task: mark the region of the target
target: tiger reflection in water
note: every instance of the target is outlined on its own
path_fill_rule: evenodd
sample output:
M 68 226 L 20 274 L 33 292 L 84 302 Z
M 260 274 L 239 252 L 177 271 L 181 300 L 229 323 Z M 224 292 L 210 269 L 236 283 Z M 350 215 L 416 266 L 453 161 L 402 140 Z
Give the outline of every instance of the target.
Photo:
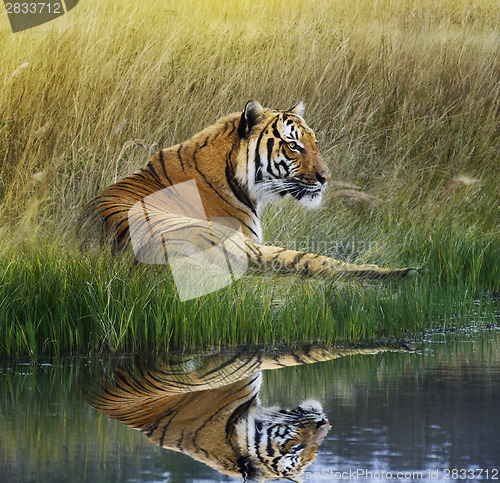
M 319 402 L 311 400 L 304 402 L 294 409 L 288 410 L 277 407 L 262 407 L 258 395 L 262 380 L 262 370 L 324 361 L 354 353 L 375 351 L 310 349 L 297 352 L 270 356 L 263 353 L 187 358 L 176 360 L 157 359 L 153 366 L 140 363 L 131 369 L 119 367 L 97 384 L 86 385 L 82 392 L 86 402 L 106 415 L 143 432 L 153 442 L 162 447 L 184 453 L 230 477 L 242 477 L 246 482 L 285 479 L 300 481 L 300 476 L 313 461 L 319 446 L 331 427 Z

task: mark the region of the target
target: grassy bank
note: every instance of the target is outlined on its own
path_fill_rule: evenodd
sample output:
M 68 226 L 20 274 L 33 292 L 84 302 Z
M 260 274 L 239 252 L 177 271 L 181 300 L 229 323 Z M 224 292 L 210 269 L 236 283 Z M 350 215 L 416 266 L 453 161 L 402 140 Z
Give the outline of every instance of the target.
M 114 351 L 156 351 L 259 344 L 294 345 L 314 341 L 328 343 L 377 343 L 381 340 L 419 337 L 427 330 L 465 325 L 494 325 L 499 301 L 484 293 L 485 287 L 499 290 L 498 248 L 472 231 L 468 236 L 446 226 L 430 233 L 417 226 L 398 233 L 405 241 L 402 246 L 388 245 L 394 250 L 399 249 L 398 260 L 418 259 L 426 269 L 422 276 L 401 282 L 347 283 L 307 279 L 296 276 L 250 273 L 227 288 L 194 300 L 181 302 L 177 296 L 173 279 L 166 267 L 130 266 L 131 259 L 114 262 L 103 256 L 82 257 L 79 253 L 54 245 L 12 247 L 2 253 L 0 265 L 0 353 L 9 355 L 83 353 L 110 349 Z M 395 259 L 391 254 L 377 253 L 380 259 Z
M 5 17 L 0 18 L 1 65 L 0 70 L 0 305 L 0 354 L 82 351 L 110 348 L 114 350 L 184 348 L 223 344 L 296 343 L 307 340 L 348 341 L 397 337 L 441 324 L 474 322 L 484 303 L 492 315 L 495 302 L 481 295 L 500 289 L 500 82 L 500 6 L 489 1 L 399 2 L 346 1 L 228 2 L 123 2 L 85 2 L 55 22 L 13 35 Z M 306 119 L 315 130 L 333 177 L 323 206 L 308 212 L 290 201 L 264 208 L 265 239 L 273 244 L 320 252 L 352 261 L 389 266 L 417 265 L 427 269 L 422 277 L 399 284 L 334 284 L 294 278 L 250 275 L 224 290 L 184 304 L 176 298 L 174 284 L 165 268 L 130 269 L 129 262 L 111 261 L 106 253 L 84 256 L 78 252 L 73 235 L 77 216 L 85 202 L 109 184 L 145 164 L 151 152 L 187 138 L 226 113 L 240 110 L 251 97 L 270 107 L 287 108 L 300 99 L 307 101 Z

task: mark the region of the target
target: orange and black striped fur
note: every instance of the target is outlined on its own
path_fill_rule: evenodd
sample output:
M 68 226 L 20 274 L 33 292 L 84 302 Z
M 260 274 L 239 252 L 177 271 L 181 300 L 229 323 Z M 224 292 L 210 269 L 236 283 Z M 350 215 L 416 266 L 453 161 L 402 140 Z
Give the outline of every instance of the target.
M 261 406 L 258 395 L 262 379 L 261 371 L 325 361 L 352 354 L 381 352 L 385 349 L 364 350 L 360 349 L 331 350 L 320 348 L 309 348 L 283 354 L 250 353 L 210 355 L 205 357 L 195 355 L 175 360 L 158 358 L 152 363 L 140 362 L 131 367 L 122 367 L 127 363 L 122 360 L 118 369 L 104 371 L 111 376 L 102 377 L 102 371 L 98 372 L 97 379 L 83 385 L 82 394 L 87 403 L 110 417 L 141 431 L 154 443 L 167 449 L 182 452 L 228 476 L 242 477 L 247 481 L 259 481 L 286 478 L 296 481 L 315 457 L 319 446 L 330 428 L 319 402 L 308 399 L 293 410 Z
M 331 176 L 328 168 L 316 145 L 315 135 L 302 118 L 304 107 L 303 102 L 286 111 L 263 108 L 258 102 L 249 101 L 243 112 L 231 114 L 182 143 L 157 152 L 145 167 L 109 187 L 91 201 L 87 207 L 86 216 L 102 226 L 104 236 L 112 239 L 115 252 L 125 247 L 130 241 L 130 229 L 134 223 L 140 227 L 141 219 L 134 217 L 132 207 L 154 193 L 195 179 L 203 207 L 201 213 L 187 207 L 184 212 L 169 208 L 169 203 L 157 201 L 150 207 L 148 222 L 150 235 L 162 239 L 165 235 L 192 240 L 193 236 L 208 239 L 217 246 L 217 229 L 210 229 L 205 220 L 232 218 L 240 224 L 243 235 L 242 242 L 234 244 L 235 256 L 246 256 L 251 263 L 260 267 L 272 266 L 314 276 L 321 274 L 339 277 L 379 278 L 404 276 L 413 269 L 389 269 L 349 264 L 332 258 L 262 244 L 262 232 L 258 213 L 261 203 L 267 199 L 278 199 L 289 194 L 305 206 L 316 207 L 320 202 L 328 180 Z

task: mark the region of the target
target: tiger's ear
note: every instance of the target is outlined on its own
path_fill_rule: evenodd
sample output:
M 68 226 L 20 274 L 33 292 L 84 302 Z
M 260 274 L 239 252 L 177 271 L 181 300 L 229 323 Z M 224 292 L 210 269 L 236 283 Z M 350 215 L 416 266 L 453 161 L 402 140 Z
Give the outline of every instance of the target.
M 247 102 L 247 103 L 241 117 L 238 129 L 238 133 L 242 138 L 247 136 L 258 122 L 260 116 L 263 111 L 262 105 L 256 101 L 251 100 Z
M 289 111 L 302 117 L 305 111 L 305 103 L 302 101 L 297 104 L 291 109 Z

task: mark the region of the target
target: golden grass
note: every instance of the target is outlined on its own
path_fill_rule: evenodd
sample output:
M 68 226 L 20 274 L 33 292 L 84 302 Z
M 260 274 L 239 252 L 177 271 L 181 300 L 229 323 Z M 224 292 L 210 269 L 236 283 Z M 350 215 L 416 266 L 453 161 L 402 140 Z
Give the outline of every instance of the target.
M 0 20 L 0 40 L 3 55 L 0 70 L 0 212 L 3 226 L 47 226 L 61 234 L 70 230 L 82 205 L 101 189 L 146 163 L 151 151 L 182 141 L 228 112 L 240 110 L 251 97 L 268 106 L 285 108 L 302 99 L 307 103 L 306 119 L 316 131 L 334 178 L 355 186 L 331 197 L 392 201 L 393 206 L 424 210 L 436 203 L 449 180 L 459 175 L 481 180 L 467 192 L 475 211 L 498 203 L 500 136 L 500 84 L 499 80 L 500 8 L 495 1 L 385 1 L 312 0 L 268 1 L 108 2 L 87 0 L 56 21 L 13 35 L 4 16 Z
M 444 203 L 458 188 L 463 187 L 471 186 L 475 184 L 480 180 L 472 178 L 465 176 L 457 176 L 448 181 L 438 201 L 438 204 L 441 208 Z

